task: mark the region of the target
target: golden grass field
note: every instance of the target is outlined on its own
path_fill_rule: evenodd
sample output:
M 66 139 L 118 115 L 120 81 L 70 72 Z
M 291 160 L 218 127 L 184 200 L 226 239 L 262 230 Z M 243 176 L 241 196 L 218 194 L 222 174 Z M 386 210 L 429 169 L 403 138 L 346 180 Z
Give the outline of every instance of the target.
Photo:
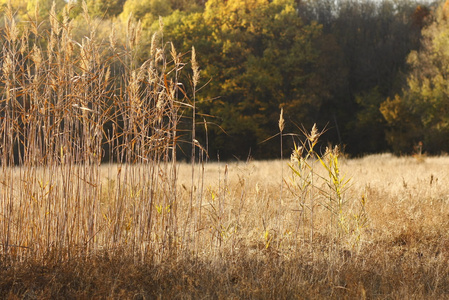
M 151 243 L 155 243 L 144 256 L 137 259 L 132 247 L 128 247 L 121 236 L 119 249 L 115 249 L 99 231 L 96 245 L 88 256 L 54 257 L 47 248 L 43 258 L 34 257 L 13 263 L 2 255 L 0 292 L 8 298 L 181 298 L 267 298 L 272 299 L 303 298 L 335 298 L 442 299 L 448 296 L 449 264 L 449 217 L 448 157 L 395 157 L 386 153 L 355 159 L 340 159 L 341 172 L 349 179 L 344 196 L 348 200 L 346 209 L 349 215 L 353 214 L 358 200 L 364 194 L 367 223 L 362 229 L 358 242 L 354 241 L 354 232 L 335 234 L 329 224 L 329 212 L 316 204 L 313 243 L 302 234 L 297 197 L 288 188 L 294 175 L 288 168 L 288 161 L 255 161 L 205 164 L 203 173 L 202 165 L 196 165 L 194 185 L 203 186 L 202 199 L 194 199 L 193 216 L 188 217 L 192 169 L 190 164 L 180 163 L 178 169 L 177 241 L 173 242 L 171 253 L 157 257 L 151 250 L 164 251 L 156 245 L 162 238 L 155 237 Z M 117 176 L 118 165 L 104 165 L 99 168 L 104 185 L 102 210 L 108 211 L 108 183 L 111 175 Z M 104 226 L 107 219 L 97 216 L 98 228 Z M 284 172 L 283 194 L 280 193 L 282 167 Z M 132 206 L 123 205 L 124 217 Z M 159 205 L 156 201 L 150 210 L 157 210 Z M 134 231 L 133 224 L 123 231 Z M 199 217 L 199 202 L 203 207 Z M 198 223 L 194 232 L 190 229 Z

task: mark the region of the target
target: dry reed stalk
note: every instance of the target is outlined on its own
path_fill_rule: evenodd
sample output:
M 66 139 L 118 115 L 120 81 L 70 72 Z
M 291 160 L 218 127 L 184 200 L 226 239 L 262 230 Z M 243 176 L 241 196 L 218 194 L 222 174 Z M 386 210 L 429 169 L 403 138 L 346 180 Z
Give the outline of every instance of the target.
M 280 190 L 279 203 L 278 222 L 278 230 L 283 226 L 280 224 L 281 220 L 280 215 L 283 209 L 283 194 L 284 174 L 283 169 L 284 165 L 283 160 L 283 133 L 285 125 L 285 121 L 283 116 L 284 114 L 283 108 L 281 108 L 278 124 L 279 129 L 280 141 L 280 156 L 282 164 L 281 165 L 281 177 Z
M 194 47 L 192 46 L 191 56 L 192 76 L 193 91 L 192 108 L 192 141 L 191 139 L 192 146 L 191 153 L 192 173 L 191 190 L 190 209 L 190 213 L 193 214 L 192 210 L 193 208 L 193 204 L 194 182 L 195 172 L 196 148 L 200 145 L 196 139 L 196 92 L 197 86 L 199 79 L 200 74 L 199 71 L 199 67 L 196 58 L 196 52 Z M 193 231 L 199 233 L 199 217 L 197 214 L 193 219 L 193 227 L 194 225 Z M 200 238 L 198 237 L 194 239 L 196 241 Z M 202 194 L 201 190 L 198 194 Z M 195 245 L 195 249 L 199 248 Z M 201 206 L 201 203 L 198 205 Z

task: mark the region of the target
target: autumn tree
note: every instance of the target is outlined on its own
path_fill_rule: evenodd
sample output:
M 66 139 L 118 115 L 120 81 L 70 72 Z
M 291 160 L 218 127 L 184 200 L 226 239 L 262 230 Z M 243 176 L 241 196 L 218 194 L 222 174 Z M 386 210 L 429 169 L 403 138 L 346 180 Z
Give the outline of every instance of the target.
M 127 0 L 123 7 L 123 11 L 120 15 L 125 22 L 131 14 L 136 20 L 141 21 L 144 27 L 151 27 L 152 24 L 159 19 L 160 16 L 163 17 L 170 15 L 173 11 L 171 7 L 169 2 L 165 0 Z
M 320 61 L 327 63 L 322 68 L 327 76 L 327 82 L 334 82 L 330 97 L 325 98 L 320 113 L 321 121 L 330 123 L 326 138 L 330 140 L 340 132 L 341 140 L 349 153 L 357 154 L 387 151 L 389 147 L 385 139 L 385 129 L 386 123 L 379 109 L 381 103 L 388 97 L 400 92 L 404 83 L 406 68 L 406 58 L 409 52 L 418 48 L 421 31 L 426 13 L 426 7 L 412 0 L 408 1 L 385 0 L 381 1 L 354 1 L 306 0 L 301 2 L 299 13 L 305 22 L 318 21 L 323 27 L 323 34 L 326 38 L 320 47 L 322 53 Z M 419 12 L 414 12 L 420 6 Z
M 108 18 L 113 17 L 118 15 L 123 11 L 123 7 L 126 1 L 127 0 L 88 0 L 86 1 L 89 11 L 89 13 L 93 16 L 99 17 L 102 18 Z
M 407 79 L 407 87 L 399 94 L 383 103 L 381 109 L 382 113 L 389 125 L 388 134 L 388 140 L 397 152 L 410 152 L 415 144 L 422 141 L 426 150 L 433 153 L 449 150 L 449 26 L 449 2 L 447 1 L 439 6 L 434 12 L 430 24 L 422 30 L 423 37 L 420 50 L 411 52 L 407 59 L 410 69 Z
M 62 8 L 68 3 L 63 0 L 0 0 L 0 7 L 4 8 L 10 3 L 12 10 L 15 14 L 20 20 L 28 20 L 30 16 L 36 17 L 36 12 L 39 20 L 43 20 L 47 19 L 53 5 L 55 3 L 55 12 L 62 12 Z
M 204 12 L 192 14 L 175 19 L 168 18 L 165 23 L 166 34 L 182 50 L 188 45 L 194 44 L 197 51 L 204 81 L 213 80 L 201 90 L 199 107 L 203 114 L 210 116 L 208 130 L 212 156 L 219 151 L 222 158 L 234 155 L 243 158 L 250 154 L 260 158 L 271 157 L 278 146 L 273 142 L 260 143 L 276 133 L 280 109 L 284 107 L 285 117 L 298 124 L 306 124 L 311 126 L 317 117 L 323 96 L 327 93 L 327 86 L 316 71 L 319 67 L 320 52 L 315 45 L 321 35 L 321 26 L 316 23 L 304 24 L 297 13 L 297 6 L 293 0 L 231 0 L 227 1 L 209 0 L 206 4 Z

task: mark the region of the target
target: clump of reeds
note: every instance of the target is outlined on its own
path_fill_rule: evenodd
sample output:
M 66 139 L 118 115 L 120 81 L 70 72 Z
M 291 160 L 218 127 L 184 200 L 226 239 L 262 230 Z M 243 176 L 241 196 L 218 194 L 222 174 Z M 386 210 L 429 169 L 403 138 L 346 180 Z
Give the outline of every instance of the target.
M 30 258 L 43 260 L 51 257 L 58 260 L 89 255 L 97 251 L 107 251 L 112 254 L 127 248 L 137 261 L 166 255 L 185 247 L 179 232 L 176 154 L 178 139 L 178 126 L 184 110 L 191 107 L 184 93 L 177 92 L 182 86 L 179 81 L 182 68 L 181 56 L 174 47 L 168 48 L 163 38 L 162 26 L 152 37 L 150 56 L 142 62 L 139 57 L 142 30 L 141 24 L 130 19 L 124 39 L 119 39 L 113 29 L 107 45 L 96 34 L 96 21 L 89 16 L 87 5 L 83 1 L 84 19 L 89 31 L 78 40 L 73 30 L 75 21 L 69 17 L 72 4 L 68 4 L 60 17 L 53 6 L 47 23 L 32 19 L 18 23 L 10 6 L 5 9 L 5 26 L 0 33 L 3 47 L 0 93 L 0 156 L 2 191 L 0 202 L 0 252 L 11 261 Z M 192 52 L 194 91 L 199 79 L 199 68 Z M 109 164 L 106 184 L 102 165 L 106 160 L 117 165 Z
M 357 246 L 362 230 L 367 224 L 367 217 L 365 211 L 365 197 L 356 204 L 355 199 L 348 199 L 345 194 L 350 180 L 340 173 L 340 160 L 341 154 L 338 146 L 329 148 L 321 155 L 315 148 L 322 133 L 314 126 L 310 132 L 304 131 L 305 141 L 299 145 L 295 143 L 289 166 L 293 175 L 289 189 L 298 198 L 298 208 L 299 214 L 296 237 L 312 246 L 314 242 L 315 219 L 317 213 L 328 215 L 329 230 L 334 240 L 330 245 L 349 246 L 341 241 L 345 239 L 350 243 L 350 247 Z M 358 209 L 354 210 L 356 205 L 360 205 Z

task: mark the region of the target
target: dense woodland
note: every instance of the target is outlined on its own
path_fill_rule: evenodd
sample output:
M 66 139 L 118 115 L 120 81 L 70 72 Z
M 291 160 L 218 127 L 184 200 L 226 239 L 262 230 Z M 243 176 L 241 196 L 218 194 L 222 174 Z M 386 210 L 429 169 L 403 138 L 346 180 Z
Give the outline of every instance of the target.
M 292 148 L 294 135 L 316 123 L 319 129 L 326 129 L 322 141 L 342 145 L 346 153 L 353 155 L 390 151 L 400 154 L 413 152 L 421 142 L 425 151 L 434 155 L 449 151 L 449 3 L 404 0 L 362 1 L 338 0 L 134 0 L 86 0 L 90 15 L 95 19 L 96 33 L 108 44 L 111 31 L 118 37 L 117 47 L 126 47 L 126 27 L 130 19 L 141 20 L 140 46 L 134 54 L 142 62 L 152 55 L 151 42 L 154 33 L 163 25 L 163 41 L 172 41 L 177 50 L 189 56 L 194 45 L 201 72 L 199 87 L 194 98 L 191 93 L 190 65 L 186 64 L 181 72 L 184 84 L 179 86 L 179 94 L 188 96 L 192 105 L 195 98 L 196 120 L 196 136 L 200 144 L 207 149 L 211 159 L 245 159 L 249 156 L 259 159 L 280 157 L 279 115 L 282 108 L 286 123 L 282 133 L 285 157 Z M 45 20 L 49 13 L 52 1 L 25 1 L 11 1 L 18 24 L 33 18 Z M 83 37 L 88 30 L 83 18 L 81 1 L 72 1 L 70 14 L 78 36 Z M 185 124 L 179 128 L 180 139 L 191 140 L 191 112 L 185 111 Z M 56 0 L 56 11 L 61 11 L 67 3 L 63 0 Z M 190 146 L 187 142 L 180 144 L 188 158 Z M 121 80 L 120 70 L 111 73 L 117 80 Z M 38 30 L 44 30 L 50 26 L 43 21 Z M 8 0 L 1 0 L 3 6 Z M 108 55 L 106 45 L 104 55 Z

